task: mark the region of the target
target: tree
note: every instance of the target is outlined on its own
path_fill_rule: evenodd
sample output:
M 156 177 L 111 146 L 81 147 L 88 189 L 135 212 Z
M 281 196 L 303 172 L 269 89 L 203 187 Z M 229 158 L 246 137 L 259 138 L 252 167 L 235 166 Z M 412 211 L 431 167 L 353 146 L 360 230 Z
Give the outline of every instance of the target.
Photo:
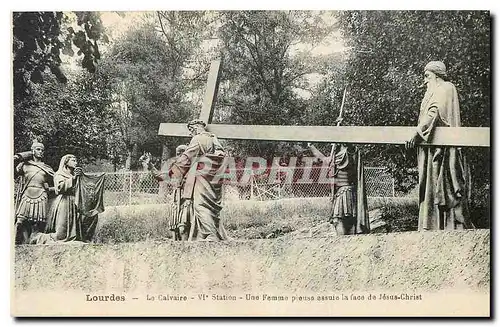
M 89 72 L 93 73 L 100 55 L 98 41 L 102 40 L 107 41 L 99 16 L 98 12 L 77 12 L 73 13 L 53 12 L 13 12 L 13 80 L 14 102 L 14 149 L 30 147 L 33 136 L 47 133 L 40 130 L 40 126 L 48 123 L 43 122 L 46 116 L 50 117 L 56 109 L 49 106 L 38 107 L 39 102 L 47 99 L 38 99 L 44 91 L 51 89 L 50 94 L 54 95 L 54 88 L 58 87 L 53 83 L 60 82 L 62 88 L 68 81 L 67 75 L 62 68 L 62 55 L 74 55 L 73 45 L 78 51 L 78 55 L 82 56 L 81 65 Z M 72 24 L 74 18 L 77 24 Z M 90 74 L 86 77 L 91 78 Z
M 309 92 L 307 75 L 326 71 L 326 58 L 315 58 L 307 51 L 301 51 L 298 47 L 302 44 L 317 44 L 331 32 L 331 27 L 326 24 L 318 13 L 297 11 L 239 11 L 239 12 L 221 12 L 221 26 L 218 33 L 221 42 L 224 61 L 224 67 L 219 108 L 227 113 L 226 122 L 234 124 L 269 124 L 286 125 L 303 124 L 307 119 L 306 114 L 307 103 L 304 97 L 299 95 L 300 89 Z M 238 155 L 258 155 L 271 158 L 277 153 L 293 151 L 293 145 L 285 142 L 253 142 L 241 141 L 231 143 Z
M 490 19 L 487 12 L 453 11 L 348 11 L 339 13 L 339 24 L 347 45 L 350 49 L 350 56 L 347 63 L 346 78 L 349 84 L 349 98 L 345 108 L 349 113 L 349 123 L 357 125 L 401 125 L 412 126 L 416 125 L 420 103 L 424 90 L 417 87 L 422 82 L 423 68 L 429 60 L 441 60 L 447 65 L 448 73 L 459 92 L 462 116 L 462 125 L 467 126 L 490 126 Z M 409 190 L 416 182 L 416 170 L 408 167 L 415 167 L 414 156 L 408 154 L 400 147 L 391 145 L 386 147 L 374 146 L 364 148 L 370 154 L 364 157 L 390 165 L 402 191 Z M 486 182 L 489 178 L 489 160 L 483 156 L 471 155 L 476 181 Z
M 147 151 L 157 156 L 165 150 L 163 144 L 167 144 L 166 148 L 170 150 L 183 140 L 165 139 L 157 134 L 159 123 L 164 122 L 186 122 L 195 116 L 195 108 L 186 94 L 200 87 L 199 75 L 208 70 L 206 65 L 189 65 L 197 47 L 201 41 L 201 37 L 204 24 L 198 25 L 203 18 L 202 13 L 180 12 L 161 12 L 145 16 L 145 22 L 141 25 L 131 29 L 121 38 L 115 41 L 99 68 L 100 73 L 105 74 L 112 80 L 114 98 L 114 109 L 118 118 L 119 133 L 129 153 L 130 168 L 134 169 L 138 167 L 137 159 L 141 151 Z M 191 69 L 190 74 L 185 73 L 187 69 Z M 198 75 L 196 69 L 201 71 Z M 168 157 L 164 152 L 163 157 Z
M 15 140 L 15 144 L 27 144 L 28 148 L 33 137 L 37 137 L 46 144 L 46 162 L 56 168 L 61 157 L 68 153 L 76 154 L 81 163 L 88 163 L 97 159 L 108 158 L 106 139 L 113 130 L 113 117 L 108 108 L 111 102 L 111 96 L 104 82 L 87 72 L 82 72 L 74 79 L 62 84 L 52 75 L 44 76 L 44 83 L 32 86 L 32 95 L 24 102 L 24 106 L 29 109 L 23 119 L 22 125 L 29 126 L 29 135 L 22 135 L 23 140 Z
M 43 73 L 49 71 L 56 76 L 60 82 L 66 82 L 67 78 L 61 69 L 61 54 L 74 55 L 73 45 L 78 49 L 78 55 L 83 55 L 82 66 L 90 72 L 94 72 L 97 62 L 100 57 L 99 47 L 97 42 L 102 39 L 106 42 L 107 38 L 103 32 L 103 27 L 97 12 L 75 12 L 78 29 L 68 25 L 71 19 L 66 12 L 13 12 L 13 60 L 14 82 L 14 97 L 16 101 L 30 93 L 30 83 L 43 83 Z

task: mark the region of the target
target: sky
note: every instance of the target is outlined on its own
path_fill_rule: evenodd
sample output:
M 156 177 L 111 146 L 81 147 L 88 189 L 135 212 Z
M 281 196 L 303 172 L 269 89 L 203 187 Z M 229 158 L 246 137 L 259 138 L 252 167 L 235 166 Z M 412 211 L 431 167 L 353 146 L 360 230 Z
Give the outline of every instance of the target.
M 104 12 L 101 12 L 101 19 L 103 24 L 108 30 L 112 34 L 111 37 L 116 37 L 127 31 L 129 28 L 134 26 L 141 21 L 141 19 L 145 12 L 143 11 L 122 11 L 122 16 L 115 11 L 108 11 Z M 296 50 L 310 50 L 312 54 L 320 55 L 321 54 L 327 54 L 346 50 L 341 39 L 340 33 L 334 32 L 319 45 L 313 48 L 307 45 L 298 46 Z M 335 19 L 333 16 L 334 11 L 322 13 L 323 20 L 329 24 L 333 23 Z
M 128 29 L 133 26 L 140 22 L 145 12 L 143 11 L 121 11 L 120 13 L 125 16 L 123 17 L 115 11 L 106 11 L 101 13 L 101 19 L 103 24 L 108 31 L 112 33 L 111 37 L 118 37 Z

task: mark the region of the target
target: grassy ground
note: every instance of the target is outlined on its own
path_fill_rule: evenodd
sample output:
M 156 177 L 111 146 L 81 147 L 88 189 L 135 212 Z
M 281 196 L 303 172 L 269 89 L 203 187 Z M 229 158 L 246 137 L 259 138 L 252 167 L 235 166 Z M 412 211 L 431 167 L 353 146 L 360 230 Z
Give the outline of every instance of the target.
M 37 246 L 17 246 L 15 256 L 15 283 L 18 290 L 43 290 L 112 291 L 122 292 L 152 290 L 156 291 L 207 292 L 217 289 L 245 292 L 274 291 L 298 292 L 303 291 L 318 292 L 378 290 L 393 291 L 435 291 L 445 289 L 467 289 L 488 291 L 490 283 L 490 230 L 471 231 L 433 232 L 423 233 L 415 232 L 300 239 L 287 237 L 270 240 L 238 240 L 211 243 L 203 242 L 144 242 L 112 245 L 64 244 Z
M 276 201 L 261 202 L 257 201 L 242 201 L 226 202 L 221 214 L 221 218 L 230 236 L 234 238 L 241 238 L 250 239 L 261 238 L 275 230 L 281 228 L 293 230 L 314 225 L 321 222 L 326 217 L 328 210 L 327 199 L 303 199 L 299 201 L 292 199 L 287 199 Z M 148 205 L 113 207 L 108 207 L 104 213 L 100 215 L 99 223 L 95 237 L 95 241 L 99 243 L 115 243 L 145 241 L 159 241 L 171 238 L 167 229 L 165 213 L 165 205 L 152 204 Z
M 339 237 L 334 235 L 325 219 L 329 209 L 328 198 L 306 198 L 264 202 L 248 201 L 227 202 L 222 212 L 222 218 L 232 240 L 221 242 L 175 242 L 168 239 L 164 205 L 152 205 L 110 207 L 101 215 L 94 244 L 71 243 L 35 246 L 17 246 L 15 250 L 14 281 L 16 291 L 89 292 L 93 294 L 108 292 L 147 292 L 164 293 L 231 292 L 238 294 L 263 292 L 279 294 L 302 293 L 329 294 L 338 291 L 352 292 L 377 290 L 412 293 L 448 290 L 469 290 L 487 293 L 490 287 L 490 230 L 383 233 Z M 369 199 L 369 209 L 378 208 L 387 218 L 393 231 L 413 228 L 417 215 L 415 199 Z M 288 234 L 274 239 L 263 239 L 265 235 L 277 229 L 286 230 Z
M 301 198 L 299 199 L 285 199 L 270 201 L 253 201 L 249 200 L 229 201 L 225 202 L 221 214 L 221 218 L 230 236 L 239 239 L 254 239 L 263 238 L 272 233 L 278 231 L 290 232 L 298 230 L 311 228 L 325 222 L 329 214 L 330 208 L 329 198 Z M 160 241 L 170 238 L 166 223 L 165 210 L 165 205 L 157 204 L 146 204 L 138 206 L 107 207 L 105 212 L 101 214 L 94 242 L 103 243 L 114 243 L 148 241 Z M 370 210 L 377 208 L 381 209 L 385 218 L 389 223 L 390 231 L 407 231 L 416 230 L 416 226 L 418 211 L 416 200 L 409 198 L 394 198 L 390 200 L 382 198 L 370 198 L 368 205 Z

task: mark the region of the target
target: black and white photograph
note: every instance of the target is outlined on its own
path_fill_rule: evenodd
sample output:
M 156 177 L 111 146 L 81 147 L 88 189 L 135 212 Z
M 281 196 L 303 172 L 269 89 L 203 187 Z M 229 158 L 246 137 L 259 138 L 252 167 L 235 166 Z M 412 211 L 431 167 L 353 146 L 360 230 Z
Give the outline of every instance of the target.
M 491 317 L 491 202 L 492 16 L 490 10 L 329 10 L 11 11 L 11 70 L 12 152 L 6 157 L 11 169 L 11 212 L 4 220 L 10 230 L 11 258 L 11 316 L 21 317 Z

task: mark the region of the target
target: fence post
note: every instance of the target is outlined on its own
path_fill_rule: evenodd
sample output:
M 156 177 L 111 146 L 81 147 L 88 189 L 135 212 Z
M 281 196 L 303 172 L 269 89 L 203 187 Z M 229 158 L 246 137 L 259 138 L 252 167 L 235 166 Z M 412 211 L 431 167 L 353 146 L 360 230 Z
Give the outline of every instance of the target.
M 132 191 L 132 171 L 130 171 L 129 174 L 129 206 L 131 205 Z

